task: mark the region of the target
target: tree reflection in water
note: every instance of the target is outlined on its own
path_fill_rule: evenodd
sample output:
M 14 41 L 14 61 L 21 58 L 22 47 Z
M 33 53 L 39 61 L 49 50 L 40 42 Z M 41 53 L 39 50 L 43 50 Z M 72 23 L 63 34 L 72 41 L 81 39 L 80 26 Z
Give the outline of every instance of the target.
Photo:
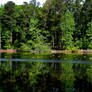
M 79 76 L 75 76 L 74 87 L 72 92 L 92 92 L 92 83 L 88 82 L 87 77 L 87 75 L 83 75 L 81 79 Z
M 6 71 L 4 66 L 0 67 L 0 88 L 5 92 L 17 92 L 15 91 L 19 92 L 17 91 L 22 92 L 30 92 L 30 89 L 33 92 L 64 92 L 64 83 L 62 83 L 59 77 L 60 77 L 59 74 L 55 73 L 50 73 L 50 71 L 48 70 L 52 70 L 50 69 L 47 70 L 49 71 L 44 70 L 44 69 L 43 67 L 43 72 L 40 71 L 42 71 L 41 69 L 39 70 L 40 67 L 38 67 L 37 71 L 36 68 L 35 70 L 36 64 L 32 63 L 30 65 L 31 67 L 30 68 L 25 66 L 29 64 L 30 63 L 26 63 L 24 67 L 24 65 L 23 62 L 20 66 L 22 67 L 18 69 L 14 68 L 14 67 L 13 63 L 14 64 L 18 62 L 13 62 L 12 64 L 14 69 L 13 68 L 13 72 L 11 69 L 7 70 Z M 46 62 L 45 65 L 48 65 Z M 33 66 L 34 64 L 35 66 L 35 67 Z M 5 64 L 4 62 L 3 64 Z M 43 65 L 44 67 L 44 64 Z
M 54 63 L 43 62 L 45 63 L 39 62 L 13 62 L 15 61 L 3 62 L 1 60 L 0 69 L 0 92 L 34 92 L 91 92 L 92 88 L 92 65 L 82 64 L 63 63 L 59 63 L 53 62 Z M 63 55 L 61 57 L 57 55 L 54 55 L 51 59 L 57 59 L 58 57 L 59 61 L 61 58 L 64 58 Z M 13 58 L 19 58 L 22 56 L 20 55 L 19 57 L 15 57 L 12 55 Z M 69 56 L 69 59 L 73 59 L 72 57 L 70 58 Z M 3 58 L 5 58 L 4 56 Z

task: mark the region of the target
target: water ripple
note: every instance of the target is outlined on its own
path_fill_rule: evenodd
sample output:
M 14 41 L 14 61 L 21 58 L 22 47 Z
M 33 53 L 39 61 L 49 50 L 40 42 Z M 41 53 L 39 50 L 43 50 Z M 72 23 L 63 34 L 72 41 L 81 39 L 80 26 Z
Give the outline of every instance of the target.
M 5 59 L 1 58 L 0 61 L 11 61 L 24 62 L 45 62 L 54 63 L 52 62 L 59 63 L 73 63 L 78 64 L 76 63 L 81 64 L 92 64 L 91 60 L 90 62 L 88 61 L 81 61 L 83 60 L 77 61 L 70 61 L 58 60 L 50 60 L 38 59 L 40 60 L 36 59 L 38 60 L 34 59 Z

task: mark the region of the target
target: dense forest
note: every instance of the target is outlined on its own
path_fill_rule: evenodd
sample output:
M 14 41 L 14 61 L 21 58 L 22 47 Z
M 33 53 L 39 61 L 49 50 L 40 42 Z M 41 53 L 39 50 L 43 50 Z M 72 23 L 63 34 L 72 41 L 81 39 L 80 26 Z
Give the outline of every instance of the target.
M 92 0 L 48 0 L 44 3 L 43 7 L 40 7 L 40 3 L 35 0 L 31 0 L 30 3 L 24 2 L 24 4 L 22 5 L 16 5 L 14 2 L 10 1 L 5 4 L 0 6 L 0 48 L 3 49 L 9 49 L 28 50 L 42 50 L 55 49 L 68 50 L 87 49 L 92 49 Z

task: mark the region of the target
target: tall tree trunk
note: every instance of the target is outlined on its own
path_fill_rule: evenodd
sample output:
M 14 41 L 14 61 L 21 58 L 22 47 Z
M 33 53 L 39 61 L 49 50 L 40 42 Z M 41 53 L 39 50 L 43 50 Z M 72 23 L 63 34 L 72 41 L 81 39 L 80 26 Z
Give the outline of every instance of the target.
M 12 49 L 12 33 L 11 31 L 10 40 L 10 45 Z
M 0 24 L 0 50 L 1 48 L 1 33 L 2 27 L 0 22 Z
M 54 41 L 55 45 L 55 48 L 57 48 L 57 35 L 55 31 L 55 43 Z
M 54 36 L 52 36 L 53 46 L 54 48 Z
M 0 50 L 1 48 L 1 29 L 0 31 Z
M 34 19 L 36 15 L 36 0 L 34 2 Z

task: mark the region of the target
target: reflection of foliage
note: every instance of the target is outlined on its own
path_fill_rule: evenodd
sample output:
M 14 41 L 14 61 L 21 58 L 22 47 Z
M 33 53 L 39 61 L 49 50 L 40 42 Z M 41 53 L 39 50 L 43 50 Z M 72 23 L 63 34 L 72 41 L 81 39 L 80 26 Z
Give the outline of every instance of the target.
M 74 76 L 73 69 L 72 68 L 73 64 L 67 64 L 63 63 L 62 66 L 63 74 L 60 76 L 61 78 L 65 83 L 66 90 L 65 88 L 66 92 L 68 91 L 69 92 L 72 90 L 73 83 L 75 79 L 74 80 Z
M 87 76 L 88 75 L 83 75 L 81 79 L 80 76 L 75 76 L 74 86 L 74 90 L 73 88 L 74 92 L 91 92 L 92 91 L 92 87 L 91 89 L 92 85 L 89 81 L 88 83 Z
M 86 73 L 88 66 L 85 64 L 74 64 L 73 66 L 73 70 L 77 75 L 78 76 L 82 77 L 85 73 L 86 75 Z
M 31 68 L 29 70 L 29 75 L 31 76 L 30 79 L 32 81 L 29 81 L 33 84 L 37 83 L 36 78 L 38 77 L 36 75 L 43 73 L 49 72 L 49 68 L 48 68 L 47 64 L 44 64 L 40 62 L 36 63 L 29 63 L 31 64 Z
M 37 82 L 36 78 L 37 80 L 37 75 L 41 74 L 42 72 L 44 73 L 48 72 L 49 67 L 48 69 L 47 64 L 43 64 L 39 62 L 37 63 L 34 62 L 34 63 L 27 62 L 29 63 L 12 62 L 13 68 L 13 70 L 10 70 L 9 66 L 9 62 L 7 64 L 6 62 L 2 63 L 2 65 L 1 69 L 2 69 L 0 72 L 0 76 L 3 76 L 1 77 L 0 78 L 0 80 L 2 80 L 0 87 L 2 84 L 2 87 L 6 87 L 7 90 L 10 91 L 16 92 L 16 90 L 22 92 L 25 92 L 25 88 L 27 92 L 28 92 L 29 89 L 33 87 L 33 84 L 34 86 Z M 4 67 L 8 65 L 9 70 L 7 70 L 7 67 Z M 11 84 L 9 85 L 7 87 L 7 84 Z M 16 85 L 16 89 L 15 88 Z
M 58 92 L 72 92 L 70 91 L 74 89 L 73 88 L 77 90 L 77 92 L 81 92 L 81 91 L 84 87 L 85 91 L 88 87 L 88 92 L 90 92 L 91 87 L 89 86 L 92 86 L 92 75 L 91 73 L 92 69 L 92 65 L 80 64 L 62 63 L 58 63 L 54 62 L 52 63 L 44 62 L 46 63 L 38 62 L 3 62 L 1 60 L 0 69 L 0 91 L 3 92 L 29 92 L 30 89 L 33 92 L 49 92 L 53 91 Z M 75 57 L 81 60 L 83 59 L 83 60 L 87 58 L 87 61 L 90 56 L 85 55 L 85 58 L 84 55 L 64 55 L 63 53 L 63 55 L 43 54 L 41 55 L 37 54 L 33 54 L 21 53 L 23 54 L 16 53 L 18 54 L 14 53 L 16 54 L 3 54 L 3 58 L 27 58 L 31 57 L 30 58 L 34 57 L 36 59 L 58 59 L 60 60 L 65 58 L 66 57 L 68 59 L 64 59 L 67 61 L 75 59 Z
M 91 67 L 87 69 L 88 81 L 92 83 L 92 65 L 89 66 Z
M 91 92 L 92 88 L 91 90 L 92 83 L 91 85 L 92 82 L 88 81 L 89 80 L 88 75 L 88 69 L 90 69 L 90 66 L 86 64 L 73 64 L 73 70 L 75 74 L 74 88 L 74 90 L 73 88 L 74 92 L 83 92 L 81 91 L 87 92 Z M 84 57 L 82 56 L 80 57 L 84 59 Z M 86 56 L 86 58 L 87 58 L 87 57 Z
M 64 83 L 61 82 L 58 75 L 56 75 L 52 73 L 44 73 L 46 74 L 41 74 L 37 75 L 37 79 L 38 83 L 36 84 L 37 90 L 36 88 L 36 92 L 64 92 Z

